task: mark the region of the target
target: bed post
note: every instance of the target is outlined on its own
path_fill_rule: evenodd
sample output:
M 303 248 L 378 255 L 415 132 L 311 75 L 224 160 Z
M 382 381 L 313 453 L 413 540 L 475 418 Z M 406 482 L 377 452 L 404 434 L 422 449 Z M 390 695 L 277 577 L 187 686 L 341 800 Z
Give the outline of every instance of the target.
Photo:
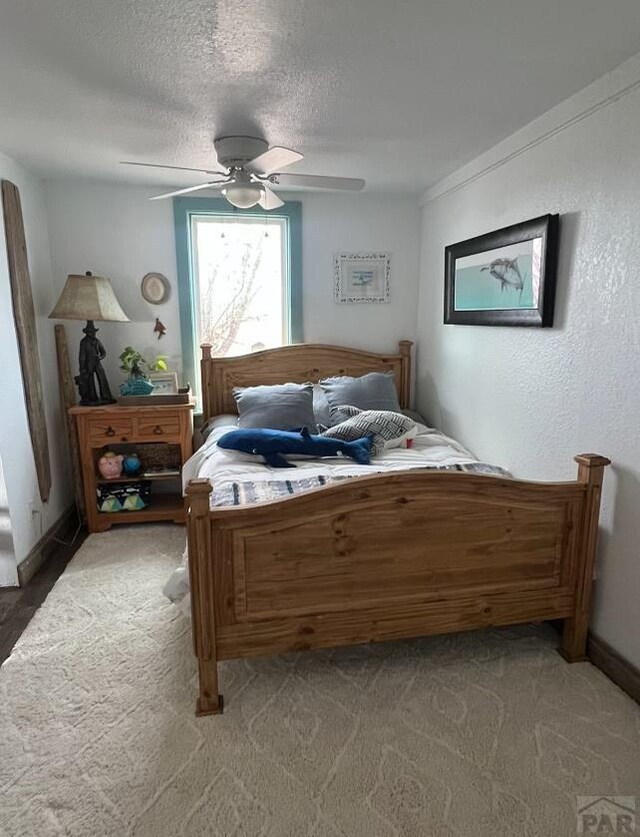
M 191 595 L 192 627 L 195 654 L 198 660 L 199 676 L 199 696 L 196 707 L 196 715 L 218 714 L 222 712 L 223 705 L 222 696 L 218 694 L 218 686 L 215 625 L 214 594 L 211 540 L 211 525 L 209 516 L 210 496 L 212 489 L 211 483 L 205 479 L 194 479 L 188 483 L 186 491 L 188 507 L 188 548 Z
M 582 454 L 575 457 L 578 467 L 578 482 L 586 486 L 579 542 L 575 610 L 572 616 L 564 620 L 561 654 L 568 662 L 578 662 L 587 659 L 586 650 L 592 593 L 594 565 L 596 553 L 601 492 L 604 468 L 610 464 L 610 459 L 596 454 Z
M 201 360 L 200 364 L 201 376 L 201 392 L 203 416 L 203 423 L 216 413 L 213 411 L 212 398 L 211 366 L 209 362 L 212 356 L 212 345 L 204 342 L 201 346 Z
M 400 404 L 403 409 L 410 409 L 411 379 L 411 354 L 413 343 L 409 340 L 401 340 L 399 343 L 399 352 L 401 356 Z

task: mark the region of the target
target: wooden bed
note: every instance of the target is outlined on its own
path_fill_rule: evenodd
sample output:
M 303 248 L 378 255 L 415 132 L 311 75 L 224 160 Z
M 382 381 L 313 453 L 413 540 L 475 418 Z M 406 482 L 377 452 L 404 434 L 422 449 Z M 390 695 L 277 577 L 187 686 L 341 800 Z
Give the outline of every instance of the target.
M 574 457 L 579 466 L 576 482 L 540 483 L 465 473 L 412 471 L 356 478 L 277 501 L 247 506 L 210 509 L 211 483 L 203 479 L 192 480 L 187 488 L 189 566 L 192 600 L 192 630 L 199 671 L 198 715 L 221 713 L 223 703 L 218 691 L 217 661 L 287 651 L 405 638 L 541 620 L 563 619 L 562 655 L 571 662 L 585 659 L 603 469 L 610 460 L 593 453 Z M 401 406 L 409 407 L 411 372 L 411 342 L 402 340 L 397 354 L 384 355 L 331 346 L 295 345 L 234 358 L 212 358 L 210 346 L 204 344 L 201 364 L 204 418 L 236 411 L 232 390 L 234 386 L 311 381 L 338 374 L 358 376 L 374 370 L 394 370 Z

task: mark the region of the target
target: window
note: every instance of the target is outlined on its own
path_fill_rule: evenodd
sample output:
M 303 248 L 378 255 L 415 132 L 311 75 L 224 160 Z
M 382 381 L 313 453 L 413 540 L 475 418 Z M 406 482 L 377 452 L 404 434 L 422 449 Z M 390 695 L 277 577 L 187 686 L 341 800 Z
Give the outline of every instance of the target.
M 184 375 L 196 392 L 199 388 L 198 360 L 202 341 L 211 343 L 213 356 L 236 355 L 301 341 L 301 255 L 300 226 L 301 206 L 299 202 L 288 202 L 277 211 L 266 212 L 259 208 L 235 210 L 224 199 L 176 198 L 174 202 Z
M 290 343 L 285 291 L 287 283 L 286 246 L 286 219 L 269 219 L 196 214 L 191 216 L 192 263 L 194 294 L 197 301 L 196 322 L 199 341 L 212 343 L 212 356 L 236 355 Z

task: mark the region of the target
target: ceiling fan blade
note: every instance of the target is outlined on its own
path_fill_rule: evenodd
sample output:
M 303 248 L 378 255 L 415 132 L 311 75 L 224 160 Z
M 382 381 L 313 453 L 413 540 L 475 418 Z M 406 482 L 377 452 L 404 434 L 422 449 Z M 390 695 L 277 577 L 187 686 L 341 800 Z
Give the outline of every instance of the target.
M 274 173 L 268 178 L 271 183 L 285 187 L 290 186 L 296 186 L 310 188 L 317 188 L 333 190 L 359 191 L 363 189 L 365 185 L 364 179 L 354 178 L 336 177 L 296 174 L 288 174 Z
M 286 167 L 302 159 L 304 155 L 296 151 L 282 147 L 274 146 L 262 154 L 245 164 L 244 168 L 249 172 L 265 176 L 275 171 Z
M 208 170 L 197 168 L 149 163 L 128 161 L 120 161 L 120 164 L 127 165 L 145 167 L 150 167 L 175 170 L 188 171 L 192 171 L 201 173 L 216 174 L 226 174 L 226 171 Z
M 259 202 L 260 206 L 267 211 L 278 208 L 284 205 L 284 203 L 268 186 L 264 186 L 263 194 Z
M 228 183 L 228 180 L 223 180 L 221 181 L 217 181 L 209 182 L 195 186 L 190 187 L 165 193 L 149 198 L 149 200 L 158 200 L 190 193 L 192 192 L 209 188 L 220 188 Z

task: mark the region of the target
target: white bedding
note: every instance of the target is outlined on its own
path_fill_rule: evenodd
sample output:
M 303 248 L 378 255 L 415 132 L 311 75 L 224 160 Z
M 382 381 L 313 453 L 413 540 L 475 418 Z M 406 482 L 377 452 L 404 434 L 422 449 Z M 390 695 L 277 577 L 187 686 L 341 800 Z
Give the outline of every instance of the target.
M 397 471 L 434 466 L 447 466 L 477 462 L 476 458 L 458 442 L 422 424 L 418 425 L 418 432 L 411 449 L 397 448 L 386 450 L 379 456 L 373 457 L 369 466 L 359 465 L 349 458 L 343 457 L 316 459 L 295 459 L 295 466 L 290 469 L 272 468 L 264 464 L 261 457 L 252 457 L 218 448 L 216 441 L 232 428 L 222 420 L 212 430 L 205 443 L 188 461 L 183 468 L 183 484 L 196 477 L 210 479 L 215 487 L 221 488 L 225 483 L 252 482 L 303 478 L 317 476 L 365 476 L 377 471 Z

